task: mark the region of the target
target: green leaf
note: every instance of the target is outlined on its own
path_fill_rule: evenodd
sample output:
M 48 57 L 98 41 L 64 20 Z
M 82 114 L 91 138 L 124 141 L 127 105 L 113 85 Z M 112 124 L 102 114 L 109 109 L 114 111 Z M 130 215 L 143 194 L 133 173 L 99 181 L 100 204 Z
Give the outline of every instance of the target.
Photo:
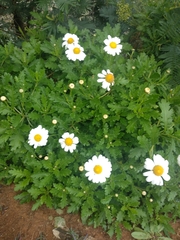
M 45 192 L 44 189 L 39 189 L 35 187 L 31 187 L 28 191 L 34 199 L 37 199 L 41 194 Z
M 168 196 L 168 201 L 172 201 L 175 200 L 176 195 L 177 197 L 177 192 L 175 191 L 170 191 L 169 195 Z
M 163 125 L 166 131 L 168 127 L 172 127 L 172 121 L 173 111 L 170 107 L 170 104 L 168 102 L 167 103 L 165 99 L 162 99 L 160 103 L 159 104 L 161 111 L 161 122 Z
M 33 211 L 34 211 L 38 209 L 42 204 L 43 203 L 39 200 L 38 199 L 34 205 L 33 203 L 32 210 Z
M 86 203 L 84 203 L 81 209 L 81 218 L 83 223 L 85 223 L 87 221 L 88 217 L 92 215 L 92 210 L 89 209 L 89 205 Z
M 117 215 L 117 217 L 116 217 L 118 222 L 122 222 L 124 217 L 124 213 L 123 212 L 119 212 Z
M 21 146 L 24 142 L 24 139 L 22 135 L 19 134 L 21 133 L 16 133 L 18 134 L 11 135 L 10 140 L 10 142 L 11 150 L 14 151 L 18 148 L 21 148 Z
M 142 232 L 133 232 L 132 231 L 131 236 L 136 239 L 140 239 L 144 240 L 147 239 L 151 239 L 151 235 L 148 233 L 143 232 L 145 233 Z
M 103 199 L 101 201 L 102 204 L 109 204 L 110 200 L 111 202 L 112 197 L 113 196 L 109 195 L 107 196 Z
M 112 236 L 113 236 L 115 231 L 114 226 L 111 226 L 107 232 L 110 237 L 112 238 Z

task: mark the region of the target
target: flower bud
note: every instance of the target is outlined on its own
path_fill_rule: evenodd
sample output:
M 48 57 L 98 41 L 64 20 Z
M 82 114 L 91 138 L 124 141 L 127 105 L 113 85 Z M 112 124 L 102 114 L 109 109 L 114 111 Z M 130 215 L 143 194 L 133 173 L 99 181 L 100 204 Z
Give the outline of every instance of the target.
M 73 83 L 70 83 L 69 86 L 72 90 L 75 86 Z
M 104 119 L 107 119 L 108 117 L 107 113 L 106 115 L 105 113 L 103 116 Z
M 55 119 L 53 119 L 52 122 L 53 124 L 57 124 L 57 120 Z
M 145 90 L 146 93 L 150 94 L 150 88 L 146 87 Z
M 146 191 L 142 191 L 142 195 L 145 196 L 147 194 Z
M 79 171 L 83 171 L 84 169 L 83 165 L 82 167 L 81 165 L 79 168 Z
M 5 101 L 7 98 L 5 96 L 1 96 L 0 100 L 1 98 L 1 101 Z
M 25 91 L 23 89 L 19 89 L 19 93 L 23 93 Z
M 79 80 L 79 84 L 82 84 L 80 85 L 84 84 L 84 80 Z

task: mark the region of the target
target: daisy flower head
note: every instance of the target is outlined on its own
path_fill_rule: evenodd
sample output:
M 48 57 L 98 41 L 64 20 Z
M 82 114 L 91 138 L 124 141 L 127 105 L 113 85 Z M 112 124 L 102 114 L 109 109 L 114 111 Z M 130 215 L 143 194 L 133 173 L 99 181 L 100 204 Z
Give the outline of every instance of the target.
M 67 47 L 68 49 L 68 47 L 77 43 L 78 43 L 79 39 L 77 36 L 77 35 L 69 33 L 66 33 L 63 38 L 62 48 L 64 45 L 66 49 Z
M 75 138 L 74 133 L 65 132 L 62 136 L 63 137 L 59 139 L 59 144 L 60 142 L 61 146 L 64 150 L 64 151 L 68 152 L 69 150 L 71 153 L 76 149 L 76 145 L 80 142 L 79 141 L 78 137 L 76 137 Z
M 34 148 L 37 148 L 39 146 L 45 146 L 47 144 L 47 140 L 49 136 L 48 134 L 48 130 L 47 130 L 40 125 L 36 128 L 31 130 L 29 134 L 28 141 L 29 145 L 33 146 L 34 144 Z
M 109 91 L 110 91 L 110 87 L 112 85 L 113 87 L 114 83 L 114 75 L 108 68 L 106 71 L 104 70 L 101 71 L 103 72 L 98 74 L 98 78 L 97 82 L 102 82 L 102 88 L 107 89 Z
M 85 163 L 84 167 L 87 172 L 85 175 L 87 178 L 88 176 L 88 180 L 93 182 L 94 183 L 102 183 L 106 181 L 106 178 L 109 178 L 111 174 L 112 168 L 111 162 L 109 162 L 108 158 L 105 157 L 101 155 L 98 156 L 98 157 L 95 155 Z
M 168 168 L 169 163 L 168 161 L 164 159 L 161 155 L 157 154 L 158 155 L 153 155 L 153 160 L 147 158 L 143 167 L 149 171 L 143 173 L 143 175 L 147 177 L 146 180 L 147 182 L 151 182 L 154 185 L 162 186 L 163 184 L 163 178 L 165 181 L 169 181 L 170 180 L 170 176 L 168 175 L 169 167 Z
M 116 37 L 112 37 L 109 35 L 108 34 L 108 38 L 104 40 L 104 42 L 106 46 L 104 47 L 104 51 L 113 56 L 117 55 L 115 54 L 119 55 L 122 49 L 122 45 L 119 43 L 121 42 L 120 38 Z
M 82 47 L 78 44 L 74 44 L 67 47 L 69 48 L 65 51 L 65 52 L 68 59 L 73 61 L 80 60 L 78 61 L 83 61 L 85 59 L 86 55 L 84 52 L 84 48 Z

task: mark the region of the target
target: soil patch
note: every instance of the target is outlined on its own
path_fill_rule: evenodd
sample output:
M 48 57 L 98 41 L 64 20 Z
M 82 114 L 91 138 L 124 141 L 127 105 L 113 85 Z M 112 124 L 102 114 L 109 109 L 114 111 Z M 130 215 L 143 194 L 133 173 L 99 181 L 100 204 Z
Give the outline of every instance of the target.
M 14 190 L 14 185 L 6 186 L 0 184 L 0 240 L 53 240 L 58 239 L 53 235 L 52 231 L 54 228 L 54 218 L 60 216 L 57 212 L 44 206 L 40 207 L 38 210 L 34 211 L 31 210 L 33 203 L 20 204 L 19 201 L 15 200 L 14 197 L 17 194 Z M 65 220 L 68 228 L 72 229 L 81 236 L 85 236 L 87 235 L 92 237 L 96 240 L 116 240 L 115 237 L 111 239 L 106 232 L 105 233 L 101 227 L 95 228 L 88 226 L 84 226 L 81 222 L 79 214 L 68 214 L 64 209 L 61 215 Z M 172 237 L 173 240 L 180 240 L 180 221 L 176 221 L 178 222 L 172 224 L 173 228 L 174 228 L 176 233 Z M 129 231 L 122 229 L 122 240 L 133 240 Z

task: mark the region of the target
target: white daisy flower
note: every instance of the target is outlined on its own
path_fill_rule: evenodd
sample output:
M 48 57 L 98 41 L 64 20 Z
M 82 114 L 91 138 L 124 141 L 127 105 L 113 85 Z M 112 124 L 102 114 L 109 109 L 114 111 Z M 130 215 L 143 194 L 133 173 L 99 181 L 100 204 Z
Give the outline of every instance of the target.
M 93 182 L 94 183 L 102 183 L 106 181 L 106 178 L 109 178 L 111 174 L 112 168 L 112 166 L 108 159 L 109 158 L 103 157 L 105 156 L 99 155 L 98 157 L 94 155 L 91 160 L 90 158 L 85 164 L 84 166 L 87 173 L 84 175 L 89 178 L 88 179 L 88 180 Z
M 170 180 L 170 176 L 168 175 L 169 167 L 168 168 L 169 163 L 168 161 L 164 159 L 161 155 L 157 154 L 158 155 L 153 155 L 153 160 L 147 158 L 144 165 L 144 168 L 148 170 L 150 170 L 142 174 L 147 177 L 146 180 L 147 182 L 151 182 L 153 185 L 157 185 L 162 186 L 163 184 L 163 178 L 165 181 L 169 181 Z
M 34 145 L 34 148 L 37 148 L 39 146 L 45 146 L 47 144 L 47 140 L 49 136 L 48 134 L 48 130 L 47 130 L 40 125 L 36 128 L 31 130 L 29 134 L 28 141 L 29 145 Z
M 104 42 L 106 46 L 105 45 L 104 50 L 109 54 L 115 56 L 116 54 L 119 55 L 122 49 L 122 45 L 120 44 L 121 40 L 117 37 L 113 37 L 113 38 L 109 35 L 108 34 L 108 39 L 105 39 Z
M 76 145 L 80 142 L 79 141 L 78 137 L 76 137 L 75 138 L 74 133 L 65 132 L 62 136 L 63 137 L 59 139 L 59 144 L 60 142 L 61 146 L 64 150 L 64 151 L 68 152 L 69 150 L 71 153 L 76 149 Z
M 63 38 L 63 42 L 64 41 L 62 44 L 62 48 L 64 45 L 66 49 L 67 48 L 72 45 L 75 44 L 77 44 L 79 40 L 80 39 L 76 36 L 78 35 L 68 33 L 67 32 Z
M 69 46 L 67 50 L 65 52 L 68 59 L 73 61 L 80 60 L 78 61 L 83 61 L 85 59 L 86 55 L 84 52 L 84 48 L 82 47 L 78 44 L 74 44 L 70 46 Z
M 102 88 L 107 89 L 109 92 L 110 90 L 110 86 L 113 85 L 114 85 L 114 76 L 112 72 L 108 69 L 106 70 L 108 71 L 103 70 L 101 71 L 103 72 L 98 74 L 99 80 L 98 78 L 97 82 L 102 82 Z

